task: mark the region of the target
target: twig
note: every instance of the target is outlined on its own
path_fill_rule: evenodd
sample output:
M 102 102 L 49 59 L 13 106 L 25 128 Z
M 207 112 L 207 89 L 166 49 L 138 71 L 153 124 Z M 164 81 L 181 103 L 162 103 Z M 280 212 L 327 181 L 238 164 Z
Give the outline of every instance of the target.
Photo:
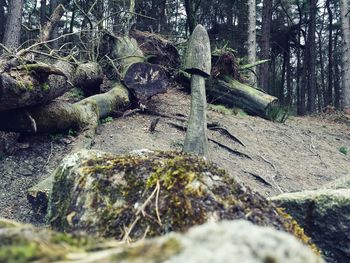
M 327 168 L 328 168 L 327 164 L 324 162 L 319 153 L 314 151 L 315 150 L 312 150 L 316 148 L 314 144 L 313 143 L 313 139 L 314 139 L 311 135 L 307 134 L 310 138 L 310 143 L 309 148 L 310 152 L 314 154 L 314 156 L 317 156 L 320 160 L 323 165 Z
M 141 214 L 142 212 L 142 216 L 145 216 L 145 211 L 144 211 L 147 206 L 151 201 L 154 196 L 156 195 L 159 188 L 159 181 L 157 181 L 158 183 L 155 188 L 151 194 L 141 206 L 137 209 L 136 214 L 135 212 L 136 217 L 132 224 L 131 224 L 129 228 L 127 228 L 126 232 L 122 240 L 122 241 L 127 242 L 128 242 L 131 231 L 132 231 L 136 224 L 141 218 L 140 212 Z
M 6 47 L 6 46 L 1 43 L 0 42 L 0 47 L 6 51 L 7 53 L 12 54 L 11 50 Z
M 271 161 L 267 160 L 264 156 L 260 155 L 258 155 L 261 159 L 270 165 L 271 165 L 271 166 L 274 170 L 276 174 L 279 174 L 279 172 L 276 167 Z M 275 186 L 279 191 L 280 193 L 284 193 L 284 192 L 277 183 L 273 177 L 274 176 L 269 177 L 271 178 L 271 180 Z
M 45 166 L 49 164 L 53 151 L 53 142 L 51 142 L 50 145 L 50 151 L 49 155 L 45 164 Z
M 158 179 L 156 185 L 157 190 L 156 197 L 156 214 L 159 225 L 162 226 L 162 222 L 159 214 L 159 210 L 158 206 L 159 202 L 160 184 Z

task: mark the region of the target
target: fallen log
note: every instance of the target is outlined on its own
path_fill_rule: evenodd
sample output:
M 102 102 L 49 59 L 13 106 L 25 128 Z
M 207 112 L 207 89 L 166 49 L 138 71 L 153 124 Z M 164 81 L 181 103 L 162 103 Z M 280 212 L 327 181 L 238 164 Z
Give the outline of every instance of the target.
M 225 80 L 217 79 L 209 79 L 206 83 L 206 87 L 209 97 L 216 102 L 224 104 L 232 107 L 236 107 L 240 108 L 244 110 L 249 114 L 256 115 L 266 119 L 280 122 L 284 122 L 286 118 L 288 113 L 279 105 L 277 98 L 240 82 L 226 76 Z
M 152 64 L 145 62 L 145 58 L 143 53 L 135 39 L 125 36 L 114 36 L 115 40 L 113 55 L 113 58 L 118 61 L 120 79 L 136 98 L 140 105 L 145 105 L 147 100 L 151 97 L 159 93 L 165 92 L 169 84 L 169 80 L 164 71 L 159 65 Z
M 76 67 L 71 63 L 63 61 L 59 61 L 51 65 L 40 62 L 35 62 L 28 64 L 22 64 L 12 68 L 0 74 L 0 111 L 5 111 L 34 105 L 45 104 L 60 96 L 69 90 L 74 86 L 86 89 L 91 89 L 91 86 L 99 85 L 103 81 L 102 68 L 96 63 L 88 63 L 80 65 Z
M 120 84 L 118 84 L 108 92 L 92 96 L 73 104 L 60 101 L 54 101 L 47 105 L 36 106 L 22 109 L 17 109 L 4 112 L 0 112 L 0 130 L 5 131 L 10 131 L 24 133 L 48 133 L 64 131 L 71 128 L 76 129 L 81 129 L 93 123 L 97 123 L 98 119 L 106 117 L 116 111 L 121 111 L 125 109 L 129 103 L 128 91 Z
M 226 105 L 230 107 L 237 107 L 243 109 L 249 114 L 259 116 L 268 120 L 280 122 L 284 122 L 288 116 L 288 111 L 279 105 L 277 98 L 257 89 L 251 87 L 227 76 L 223 78 L 209 78 L 206 82 L 206 91 L 210 101 L 214 103 L 218 103 Z M 176 77 L 178 83 L 179 83 L 187 89 L 190 89 L 190 77 L 187 73 L 180 71 Z

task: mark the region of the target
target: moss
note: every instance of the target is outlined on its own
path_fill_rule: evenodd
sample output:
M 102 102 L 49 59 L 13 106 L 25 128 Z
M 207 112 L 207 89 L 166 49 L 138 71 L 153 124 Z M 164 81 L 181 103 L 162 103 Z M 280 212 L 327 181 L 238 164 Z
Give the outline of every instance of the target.
M 7 219 L 0 218 L 0 229 L 5 228 L 11 228 L 19 226 L 17 225 L 19 224 L 15 222 Z
M 117 261 L 122 260 L 127 260 L 132 262 L 134 260 L 141 259 L 146 262 L 148 260 L 152 260 L 152 262 L 163 262 L 167 260 L 176 254 L 180 253 L 182 250 L 182 245 L 177 239 L 173 237 L 174 238 L 169 238 L 160 242 L 149 243 L 145 242 L 134 245 L 114 257 L 113 260 Z
M 311 238 L 307 236 L 304 232 L 304 229 L 298 224 L 296 220 L 294 220 L 292 216 L 288 214 L 281 208 L 276 208 L 277 212 L 282 218 L 286 219 L 284 223 L 284 226 L 287 231 L 291 233 L 305 244 L 309 246 L 316 254 L 320 255 L 320 251 L 318 247 L 312 242 Z
M 90 154 L 85 156 L 71 174 L 67 173 L 70 169 L 62 170 L 56 178 L 51 202 L 52 206 L 50 213 L 51 218 L 50 223 L 54 228 L 65 231 L 85 231 L 94 235 L 119 239 L 127 237 L 133 240 L 148 236 L 158 236 L 173 231 L 186 231 L 192 226 L 204 223 L 211 219 L 220 220 L 246 219 L 257 225 L 270 226 L 293 234 L 305 243 L 310 243 L 294 220 L 275 210 L 277 208 L 263 197 L 240 185 L 223 170 L 201 158 L 187 153 L 158 151 L 139 155 Z
M 232 115 L 234 113 L 232 109 L 228 108 L 223 105 L 219 105 L 209 104 L 208 107 L 208 109 L 225 115 Z
M 50 85 L 49 87 L 48 83 L 44 83 L 41 87 L 44 92 L 49 92 L 50 90 Z
M 25 263 L 34 261 L 42 257 L 42 253 L 40 249 L 38 244 L 32 243 L 27 243 L 25 244 L 17 245 L 0 247 L 0 262 L 3 263 Z

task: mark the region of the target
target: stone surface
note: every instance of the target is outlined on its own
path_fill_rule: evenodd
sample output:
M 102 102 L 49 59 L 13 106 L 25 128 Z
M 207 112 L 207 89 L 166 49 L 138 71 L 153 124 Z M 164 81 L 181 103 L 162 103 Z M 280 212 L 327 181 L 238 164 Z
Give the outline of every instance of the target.
M 256 226 L 244 220 L 228 221 L 217 223 L 210 223 L 192 228 L 187 234 L 172 233 L 162 237 L 140 241 L 129 245 L 111 240 L 94 239 L 86 236 L 77 236 L 51 231 L 46 228 L 41 229 L 26 225 L 22 225 L 6 220 L 0 219 L 0 262 L 14 263 L 37 262 L 67 262 L 96 263 L 100 262 L 109 263 L 115 262 L 122 263 L 158 263 L 162 262 L 173 263 L 199 263 L 203 262 L 222 263 L 238 262 L 243 263 L 323 263 L 324 261 L 310 249 L 302 244 L 291 235 L 269 228 Z
M 350 174 L 348 174 L 346 175 L 341 177 L 322 186 L 322 189 L 350 189 Z
M 68 232 L 82 232 L 101 237 L 110 237 L 126 240 L 137 240 L 145 236 L 150 237 L 163 235 L 171 231 L 184 232 L 194 225 L 199 225 L 209 221 L 245 219 L 257 225 L 268 226 L 291 233 L 310 245 L 308 237 L 304 236 L 303 231 L 289 215 L 283 213 L 263 197 L 238 183 L 215 165 L 197 156 L 179 152 L 145 151 L 127 155 L 118 155 L 96 151 L 88 151 L 84 150 L 66 157 L 56 171 L 54 183 L 48 209 L 48 216 L 49 224 L 56 230 Z
M 340 189 L 336 190 L 328 189 L 321 190 L 300 192 L 283 194 L 279 196 L 270 199 L 279 206 L 285 208 L 286 212 L 293 216 L 315 243 L 323 252 L 328 262 L 348 262 L 350 255 L 350 189 Z

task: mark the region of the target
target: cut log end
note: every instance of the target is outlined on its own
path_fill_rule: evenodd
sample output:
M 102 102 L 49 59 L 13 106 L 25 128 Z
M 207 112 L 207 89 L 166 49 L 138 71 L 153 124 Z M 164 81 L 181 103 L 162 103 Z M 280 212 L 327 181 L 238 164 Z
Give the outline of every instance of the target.
M 125 75 L 124 83 L 129 90 L 135 95 L 137 99 L 140 103 L 144 103 L 151 97 L 157 94 L 166 92 L 167 88 L 169 84 L 169 80 L 162 68 L 160 66 L 147 63 L 139 62 L 131 65 Z

